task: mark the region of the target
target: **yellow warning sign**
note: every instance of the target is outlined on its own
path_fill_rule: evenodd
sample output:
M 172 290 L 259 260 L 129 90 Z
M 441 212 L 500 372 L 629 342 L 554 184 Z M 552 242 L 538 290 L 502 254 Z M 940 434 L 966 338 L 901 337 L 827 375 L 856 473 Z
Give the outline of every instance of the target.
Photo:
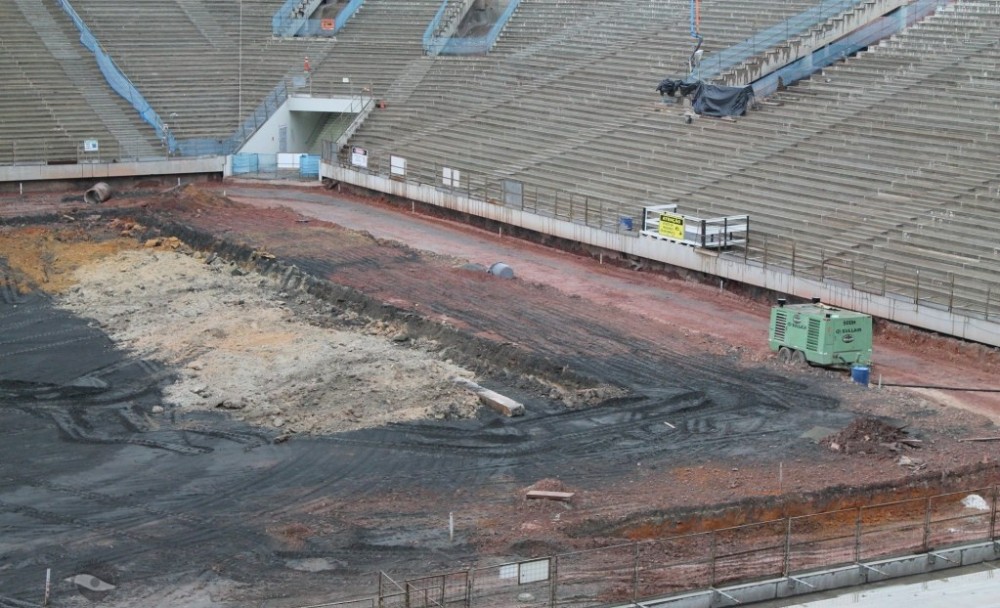
M 660 216 L 658 230 L 659 235 L 668 238 L 682 241 L 685 237 L 684 218 L 680 215 L 668 213 L 661 213 Z

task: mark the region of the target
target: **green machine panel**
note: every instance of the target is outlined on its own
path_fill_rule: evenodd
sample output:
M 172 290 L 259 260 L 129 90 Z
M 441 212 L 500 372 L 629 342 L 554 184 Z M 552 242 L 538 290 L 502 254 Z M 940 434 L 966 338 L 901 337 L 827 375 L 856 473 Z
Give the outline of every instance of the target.
M 793 352 L 798 351 L 804 353 L 806 360 L 814 365 L 844 367 L 870 364 L 872 353 L 872 319 L 870 315 L 841 309 L 816 302 L 807 304 L 779 305 L 772 308 L 769 335 L 769 344 L 772 351 L 778 351 L 783 347 Z

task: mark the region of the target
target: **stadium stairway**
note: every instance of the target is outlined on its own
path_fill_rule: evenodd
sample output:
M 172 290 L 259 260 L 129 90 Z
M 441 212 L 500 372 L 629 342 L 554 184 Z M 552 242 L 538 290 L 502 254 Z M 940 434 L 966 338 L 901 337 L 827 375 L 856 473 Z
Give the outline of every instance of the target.
M 99 158 L 123 160 L 165 155 L 153 129 L 144 123 L 132 107 L 109 88 L 93 57 L 78 41 L 79 34 L 56 2 L 16 0 L 0 8 L 0 39 L 4 45 L 4 100 L 0 109 L 0 134 L 6 142 L 0 148 L 0 162 L 80 160 L 82 140 L 96 139 L 100 146 Z

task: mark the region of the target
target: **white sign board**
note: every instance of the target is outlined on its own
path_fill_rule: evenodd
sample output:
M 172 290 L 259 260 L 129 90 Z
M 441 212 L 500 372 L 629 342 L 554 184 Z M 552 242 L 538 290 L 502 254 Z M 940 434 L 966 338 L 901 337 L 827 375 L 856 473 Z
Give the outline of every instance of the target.
M 534 582 L 549 580 L 549 559 L 543 559 L 529 562 L 521 562 L 519 570 L 519 584 L 526 584 Z
M 442 176 L 442 182 L 444 186 L 455 188 L 460 187 L 460 171 L 446 167 L 443 167 Z
M 548 580 L 549 576 L 550 561 L 547 557 L 546 559 L 536 560 L 501 566 L 499 570 L 499 579 L 517 579 L 519 585 Z
M 391 175 L 401 177 L 406 175 L 406 158 L 392 155 L 390 156 L 391 170 Z
M 353 166 L 368 168 L 368 154 L 366 149 L 359 147 L 352 147 L 351 162 Z
M 277 153 L 277 165 L 279 169 L 298 169 L 300 166 L 300 159 L 301 155 L 298 153 Z
M 95 138 L 90 140 L 83 140 L 83 148 L 84 152 L 97 152 L 99 149 L 99 142 Z

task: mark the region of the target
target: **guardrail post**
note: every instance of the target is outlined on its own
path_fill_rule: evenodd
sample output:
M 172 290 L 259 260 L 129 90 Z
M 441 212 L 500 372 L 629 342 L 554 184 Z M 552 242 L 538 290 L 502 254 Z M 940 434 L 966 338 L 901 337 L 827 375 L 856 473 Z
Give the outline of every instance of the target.
M 379 570 L 378 577 L 378 608 L 384 608 L 384 601 L 383 578 L 383 572 Z
M 744 263 L 748 259 L 751 240 L 750 227 L 750 218 L 747 214 L 746 219 L 745 230 L 746 232 L 744 240 Z
M 788 577 L 790 570 L 790 560 L 792 528 L 791 517 L 787 517 L 786 521 L 785 542 L 782 575 Z
M 633 576 L 633 585 L 632 602 L 634 603 L 638 600 L 639 582 L 639 542 L 634 543 Z
M 551 566 L 550 579 L 550 591 L 549 604 L 550 608 L 553 608 L 557 605 L 558 587 L 559 556 L 557 555 L 552 558 L 550 568 Z
M 859 506 L 856 518 L 855 531 L 855 563 L 860 562 L 861 556 L 862 523 L 862 513 L 863 507 Z
M 955 274 L 951 272 L 950 281 L 950 289 L 948 311 L 953 312 L 954 299 L 955 285 Z
M 717 546 L 717 536 L 714 530 L 711 533 L 710 563 L 710 577 L 709 586 L 714 588 L 716 584 L 716 568 Z
M 984 313 L 985 320 L 989 321 L 989 314 L 991 299 L 991 294 L 992 286 L 988 286 L 985 306 Z
M 915 271 L 914 301 L 915 309 L 919 307 L 920 279 L 920 273 L 919 269 Z
M 475 570 L 471 566 L 467 572 L 466 582 L 465 605 L 466 608 L 471 608 L 474 586 Z
M 883 267 L 882 284 L 881 295 L 884 297 L 886 294 L 887 272 L 887 262 L 883 262 Z
M 990 540 L 995 541 L 997 536 L 996 533 L 997 509 L 998 503 L 998 486 L 994 484 L 992 494 L 992 507 L 991 512 L 990 535 Z
M 930 550 L 929 542 L 930 538 L 931 509 L 932 501 L 932 497 L 926 497 L 925 508 L 922 545 L 923 551 L 926 552 Z

